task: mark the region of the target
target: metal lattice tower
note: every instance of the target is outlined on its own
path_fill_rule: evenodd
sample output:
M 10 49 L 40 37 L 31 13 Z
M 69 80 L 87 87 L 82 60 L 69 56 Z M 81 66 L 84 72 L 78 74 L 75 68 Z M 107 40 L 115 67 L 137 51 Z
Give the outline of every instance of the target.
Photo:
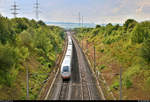
M 35 7 L 36 11 L 35 12 L 35 16 L 38 21 L 39 17 L 39 4 L 38 0 L 36 0 Z
M 20 13 L 16 13 L 18 12 L 16 11 L 21 9 L 18 9 L 18 4 L 17 6 L 15 0 L 14 3 L 11 7 L 13 8 L 11 10 L 13 11 L 10 13 L 14 15 L 14 19 L 15 18 L 18 16 L 16 15 Z

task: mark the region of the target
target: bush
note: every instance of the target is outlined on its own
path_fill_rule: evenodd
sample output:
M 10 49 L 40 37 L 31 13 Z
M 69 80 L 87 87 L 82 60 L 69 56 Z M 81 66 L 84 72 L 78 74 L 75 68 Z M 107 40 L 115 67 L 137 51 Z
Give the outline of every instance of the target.
M 120 85 L 119 86 L 119 82 L 117 81 L 113 83 L 111 87 L 111 89 L 113 89 L 118 90 Z
M 148 77 L 146 81 L 146 87 L 149 88 L 150 84 L 150 77 Z
M 146 40 L 148 41 L 145 41 L 142 47 L 140 52 L 140 56 L 143 57 L 144 60 L 150 64 L 150 39 Z
M 104 49 L 101 49 L 100 52 L 103 53 L 104 51 Z
M 100 67 L 99 65 L 100 70 L 104 69 L 105 67 L 105 65 L 101 65 Z
M 133 76 L 138 75 L 140 73 L 141 69 L 140 70 L 141 65 L 140 64 L 134 65 L 130 67 L 129 67 L 125 73 L 123 73 L 123 86 L 124 84 L 127 89 L 131 87 L 132 85 L 132 79 L 131 81 L 132 77 Z
M 131 80 L 127 77 L 124 81 L 124 84 L 127 89 L 130 88 L 131 88 L 132 84 Z
M 33 41 L 31 34 L 29 32 L 25 31 L 24 31 L 18 36 L 20 37 L 22 46 L 25 46 L 31 49 L 33 48 L 33 44 L 32 41 L 33 43 L 32 39 Z

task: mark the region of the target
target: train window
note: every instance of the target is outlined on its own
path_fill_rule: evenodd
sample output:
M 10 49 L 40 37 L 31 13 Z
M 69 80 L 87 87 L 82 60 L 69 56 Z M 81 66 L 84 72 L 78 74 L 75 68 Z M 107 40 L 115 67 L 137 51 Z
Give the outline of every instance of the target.
M 69 72 L 69 67 L 68 66 L 64 66 L 63 68 L 63 72 Z

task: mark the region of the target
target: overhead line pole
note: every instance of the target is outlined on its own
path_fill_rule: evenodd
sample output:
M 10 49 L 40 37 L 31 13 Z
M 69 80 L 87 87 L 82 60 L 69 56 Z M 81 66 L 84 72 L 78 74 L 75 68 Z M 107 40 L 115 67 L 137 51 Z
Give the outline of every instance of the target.
M 81 25 L 83 29 L 83 15 L 82 17 L 82 25 Z M 82 50 L 83 48 L 83 41 L 84 37 L 83 35 L 82 44 Z
M 120 100 L 122 100 L 122 68 L 120 66 Z
M 78 15 L 79 17 L 79 29 L 81 25 L 81 18 L 80 11 Z M 80 43 L 81 41 L 81 46 L 83 49 L 82 42 L 83 40 L 81 39 Z
M 82 17 L 82 29 L 83 27 L 83 15 Z
M 95 44 L 94 47 L 94 70 L 96 74 L 96 57 L 95 48 Z
M 27 65 L 26 68 L 26 99 L 29 100 L 29 69 Z
M 81 20 L 80 11 L 79 14 L 79 28 L 80 26 Z

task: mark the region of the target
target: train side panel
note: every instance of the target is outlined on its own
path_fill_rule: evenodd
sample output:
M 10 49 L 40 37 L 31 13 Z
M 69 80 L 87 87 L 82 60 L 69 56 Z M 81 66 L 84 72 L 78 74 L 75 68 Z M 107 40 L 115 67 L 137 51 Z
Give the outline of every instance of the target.
M 72 40 L 70 36 L 68 34 L 68 44 L 67 49 L 63 62 L 61 66 L 61 76 L 63 80 L 66 79 L 70 79 L 71 75 L 71 68 L 72 70 L 71 66 L 72 60 L 72 55 L 73 51 L 71 50 L 73 50 L 72 45 Z

